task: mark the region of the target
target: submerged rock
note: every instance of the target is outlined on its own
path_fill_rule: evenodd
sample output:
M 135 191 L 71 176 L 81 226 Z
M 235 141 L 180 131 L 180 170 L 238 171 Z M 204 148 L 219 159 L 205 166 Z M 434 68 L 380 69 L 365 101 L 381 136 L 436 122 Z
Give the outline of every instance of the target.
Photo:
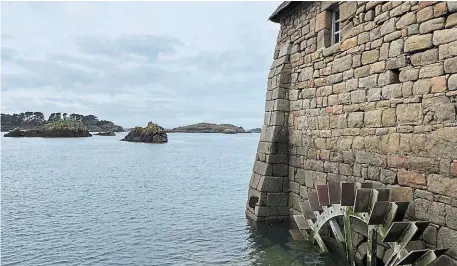
M 3 136 L 8 137 L 50 137 L 48 138 L 57 137 L 61 137 L 65 138 L 74 137 L 90 137 L 92 136 L 84 125 L 80 121 L 68 120 L 62 120 L 49 124 L 37 129 L 25 130 L 21 130 L 16 128 Z
M 140 127 L 136 127 L 130 132 L 129 132 L 125 138 L 120 141 L 123 141 L 137 142 L 156 143 L 167 143 L 168 141 L 167 135 L 163 127 L 160 126 L 152 122 L 149 122 L 147 126 L 144 128 Z
M 111 131 L 106 131 L 108 132 L 99 132 L 94 135 L 105 136 L 116 136 L 116 135 L 115 133 Z

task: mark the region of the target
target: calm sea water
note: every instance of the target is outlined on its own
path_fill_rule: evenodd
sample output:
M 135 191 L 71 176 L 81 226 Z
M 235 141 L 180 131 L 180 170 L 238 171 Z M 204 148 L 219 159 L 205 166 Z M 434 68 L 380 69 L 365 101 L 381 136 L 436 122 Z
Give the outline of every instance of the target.
M 317 254 L 308 244 L 291 240 L 285 226 L 264 226 L 252 224 L 246 219 L 244 214 L 247 190 L 258 141 L 260 134 L 225 135 L 221 134 L 169 134 L 169 144 L 132 143 L 119 141 L 126 133 L 111 137 L 94 136 L 90 138 L 69 139 L 19 138 L 4 138 L 2 133 L 1 148 L 1 265 L 336 265 L 331 258 Z

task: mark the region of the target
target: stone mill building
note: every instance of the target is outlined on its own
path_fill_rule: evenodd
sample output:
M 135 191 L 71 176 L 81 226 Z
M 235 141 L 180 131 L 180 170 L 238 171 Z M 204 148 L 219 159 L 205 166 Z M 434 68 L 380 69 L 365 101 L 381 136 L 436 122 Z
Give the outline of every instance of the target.
M 385 2 L 381 1 L 315 2 L 283 2 L 271 16 L 270 20 L 281 25 L 268 78 L 264 122 L 249 187 L 246 215 L 256 222 L 276 222 L 288 220 L 291 215 L 300 213 L 299 202 L 306 198 L 306 192 L 315 190 L 317 185 L 333 181 L 372 182 L 374 187 L 410 187 L 412 191 L 408 216 L 415 219 L 432 221 L 422 237 L 424 248 L 450 247 L 439 265 L 457 265 L 457 28 L 457 2 L 433 1 Z

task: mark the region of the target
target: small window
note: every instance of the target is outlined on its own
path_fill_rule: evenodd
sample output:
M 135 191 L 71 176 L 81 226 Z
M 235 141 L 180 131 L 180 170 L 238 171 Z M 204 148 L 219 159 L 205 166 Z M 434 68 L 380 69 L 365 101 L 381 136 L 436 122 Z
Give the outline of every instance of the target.
M 340 42 L 341 41 L 340 26 L 340 22 L 339 9 L 337 8 L 332 11 L 332 44 L 335 44 Z

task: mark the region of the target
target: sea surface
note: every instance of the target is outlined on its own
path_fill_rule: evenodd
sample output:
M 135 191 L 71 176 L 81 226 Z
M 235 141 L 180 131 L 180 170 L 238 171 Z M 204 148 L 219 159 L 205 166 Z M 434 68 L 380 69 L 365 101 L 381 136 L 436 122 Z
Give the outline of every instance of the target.
M 4 138 L 2 132 L 1 143 L 1 265 L 238 265 L 319 265 L 332 266 L 337 263 L 330 257 L 317 253 L 317 249 L 304 242 L 292 240 L 285 226 L 268 226 L 252 224 L 246 219 L 244 211 L 247 198 L 247 190 L 260 134 L 168 134 L 169 142 L 165 144 L 132 143 L 118 141 L 127 133 L 119 133 L 114 137 L 95 136 L 88 138 L 60 139 L 30 138 Z

